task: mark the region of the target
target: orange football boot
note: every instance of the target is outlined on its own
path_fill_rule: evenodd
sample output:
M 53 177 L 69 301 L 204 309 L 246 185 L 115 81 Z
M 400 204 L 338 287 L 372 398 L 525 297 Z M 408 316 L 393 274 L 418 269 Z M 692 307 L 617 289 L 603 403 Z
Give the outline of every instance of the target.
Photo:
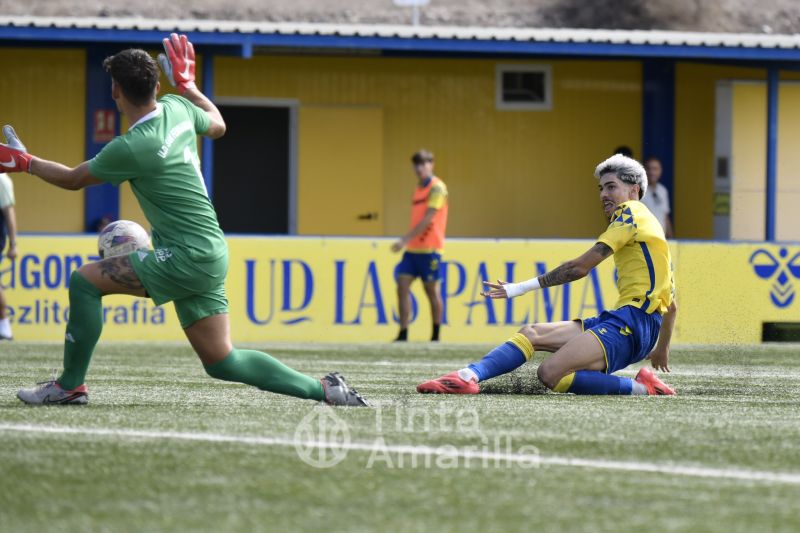
M 436 379 L 425 382 L 417 386 L 417 392 L 425 394 L 477 394 L 480 392 L 478 383 L 472 380 L 468 381 L 463 380 L 459 375 L 457 370 Z
M 660 380 L 649 368 L 642 367 L 635 378 L 637 382 L 644 385 L 647 389 L 649 395 L 676 395 L 676 391 Z

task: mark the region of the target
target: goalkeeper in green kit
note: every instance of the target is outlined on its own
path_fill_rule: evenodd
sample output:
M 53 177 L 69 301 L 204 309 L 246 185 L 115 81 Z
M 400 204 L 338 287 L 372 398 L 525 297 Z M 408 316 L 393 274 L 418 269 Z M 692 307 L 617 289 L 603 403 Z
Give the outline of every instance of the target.
M 228 268 L 228 248 L 200 172 L 196 143 L 197 133 L 216 140 L 225 134 L 226 125 L 217 107 L 196 88 L 194 48 L 185 36 L 173 34 L 163 42 L 166 53 L 158 58 L 165 75 L 183 96 L 167 95 L 156 101 L 160 75 L 157 62 L 143 50 L 129 49 L 107 58 L 103 65 L 112 78 L 112 95 L 120 112 L 126 115 L 131 125 L 126 133 L 110 142 L 96 157 L 73 168 L 30 155 L 10 125 L 3 129 L 8 144 L 0 144 L 0 164 L 5 172 L 26 171 L 58 187 L 75 190 L 104 182 L 118 184 L 128 180 L 152 229 L 153 250 L 144 250 L 87 264 L 71 274 L 69 287 L 70 313 L 66 329 L 63 373 L 57 378 L 18 392 L 18 398 L 28 404 L 87 404 L 88 391 L 84 381 L 91 358 L 103 327 L 101 298 L 112 293 L 151 298 L 157 306 L 172 300 L 184 332 L 210 377 L 248 384 L 266 391 L 325 402 L 332 405 L 364 406 L 368 403 L 335 372 L 319 380 L 297 372 L 263 352 L 233 348 L 230 338 L 228 307 L 224 284 Z

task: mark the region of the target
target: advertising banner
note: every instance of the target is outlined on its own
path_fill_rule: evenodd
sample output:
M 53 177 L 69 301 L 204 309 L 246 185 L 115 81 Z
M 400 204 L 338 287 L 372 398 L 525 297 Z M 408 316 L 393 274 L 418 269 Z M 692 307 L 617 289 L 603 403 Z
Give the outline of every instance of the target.
M 397 300 L 393 271 L 401 256 L 390 252 L 390 239 L 349 238 L 257 237 L 230 236 L 230 263 L 227 287 L 234 340 L 241 342 L 295 341 L 300 342 L 359 342 L 392 340 L 397 328 Z M 613 261 L 607 260 L 583 279 L 569 285 L 540 290 L 513 300 L 488 300 L 480 296 L 483 279 L 517 281 L 539 275 L 591 248 L 593 241 L 456 239 L 449 241 L 441 266 L 441 292 L 444 304 L 443 337 L 445 342 L 499 342 L 525 323 L 566 320 L 589 317 L 614 306 L 617 294 Z M 680 310 L 674 341 L 682 343 L 760 343 L 762 323 L 800 321 L 795 285 L 800 279 L 800 246 L 752 244 L 682 243 L 672 245 Z M 0 283 L 5 289 L 16 340 L 61 340 L 69 310 L 68 283 L 70 273 L 86 262 L 97 260 L 96 239 L 91 236 L 21 236 L 17 261 L 0 262 Z M 104 298 L 104 340 L 182 340 L 183 335 L 171 304 L 157 307 L 147 298 L 113 296 Z M 430 337 L 430 308 L 419 281 L 413 286 L 411 341 Z

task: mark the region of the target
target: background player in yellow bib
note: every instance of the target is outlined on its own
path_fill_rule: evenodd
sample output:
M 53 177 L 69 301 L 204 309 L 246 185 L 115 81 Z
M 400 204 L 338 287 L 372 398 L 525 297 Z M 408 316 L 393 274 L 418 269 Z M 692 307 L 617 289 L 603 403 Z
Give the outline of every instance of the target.
M 430 304 L 432 319 L 432 341 L 439 341 L 442 315 L 442 303 L 440 291 L 440 274 L 441 254 L 443 250 L 448 216 L 448 192 L 445 183 L 433 174 L 434 156 L 430 151 L 422 149 L 413 154 L 411 159 L 418 182 L 412 197 L 412 206 L 411 219 L 408 232 L 391 247 L 394 253 L 406 248 L 401 261 L 394 270 L 398 291 L 398 306 L 400 330 L 396 341 L 406 341 L 411 304 L 410 295 L 410 286 L 418 276 L 422 281 Z
M 535 350 L 556 352 L 538 366 L 538 378 L 550 390 L 580 394 L 636 394 L 671 395 L 676 393 L 644 366 L 634 379 L 612 375 L 616 372 L 649 356 L 653 367 L 668 372 L 669 348 L 677 311 L 670 253 L 661 224 L 640 200 L 647 191 L 647 178 L 643 167 L 636 161 L 619 153 L 599 164 L 595 171 L 604 212 L 609 220 L 609 226 L 592 248 L 582 255 L 537 278 L 518 283 L 486 283 L 485 296 L 492 298 L 512 298 L 540 288 L 568 283 L 584 277 L 596 266 L 612 254 L 618 271 L 619 299 L 613 309 L 590 319 L 527 325 L 505 343 L 488 353 L 483 359 L 464 368 L 418 386 L 418 393 L 475 394 L 479 392 L 479 382 L 511 371 L 530 360 Z

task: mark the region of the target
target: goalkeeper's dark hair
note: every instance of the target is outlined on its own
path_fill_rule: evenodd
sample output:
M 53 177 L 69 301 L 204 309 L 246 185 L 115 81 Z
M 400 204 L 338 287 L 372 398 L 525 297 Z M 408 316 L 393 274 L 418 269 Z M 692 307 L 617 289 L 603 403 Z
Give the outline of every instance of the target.
M 156 62 L 146 51 L 139 49 L 126 49 L 106 58 L 103 62 L 103 67 L 111 76 L 120 88 L 125 97 L 133 104 L 137 106 L 142 106 L 151 102 L 155 96 L 156 87 L 160 76 L 159 68 Z

